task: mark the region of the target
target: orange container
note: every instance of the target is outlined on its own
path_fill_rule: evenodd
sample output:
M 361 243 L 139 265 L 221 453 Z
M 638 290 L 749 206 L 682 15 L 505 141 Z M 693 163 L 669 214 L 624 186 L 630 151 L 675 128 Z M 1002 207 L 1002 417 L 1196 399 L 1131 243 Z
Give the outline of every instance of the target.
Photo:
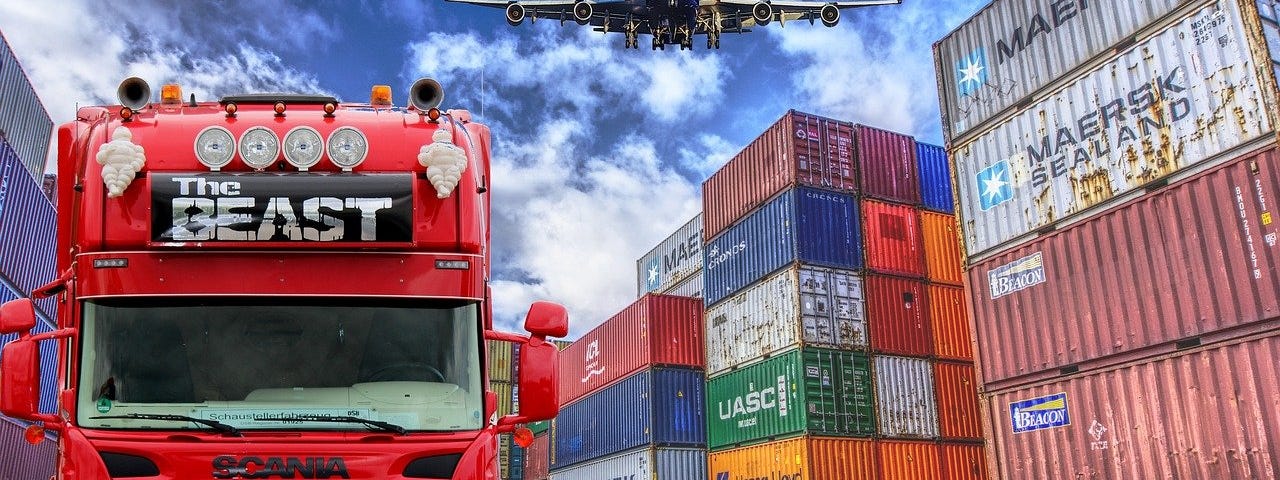
M 971 331 L 966 312 L 965 297 L 963 288 L 934 284 L 927 286 L 928 294 L 928 313 L 933 341 L 934 354 L 940 359 L 962 360 L 973 362 L 973 347 Z
M 955 443 L 945 442 L 941 444 L 942 458 L 942 480 L 984 480 L 988 479 L 983 448 L 983 444 L 967 443 Z
M 708 472 L 711 479 L 736 479 L 759 478 L 798 480 L 849 480 L 876 479 L 876 459 L 873 440 L 803 436 L 793 438 L 710 453 L 708 457 Z
M 955 216 L 920 210 L 927 278 L 932 282 L 958 286 L 963 285 L 962 257 L 958 234 L 956 228 L 956 221 Z
M 880 480 L 936 480 L 941 478 L 941 472 L 940 449 L 938 444 L 933 442 L 905 441 L 877 441 L 876 447 L 879 454 L 880 468 Z
M 938 361 L 934 367 L 934 376 L 936 387 L 940 434 L 943 439 L 982 439 L 981 417 L 974 366 L 969 364 Z

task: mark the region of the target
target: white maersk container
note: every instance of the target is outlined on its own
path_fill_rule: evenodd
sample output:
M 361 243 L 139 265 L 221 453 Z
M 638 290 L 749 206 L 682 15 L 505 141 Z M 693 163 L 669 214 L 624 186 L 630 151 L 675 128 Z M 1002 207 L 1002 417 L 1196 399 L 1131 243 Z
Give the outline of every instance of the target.
M 873 368 L 876 392 L 878 435 L 888 438 L 935 438 L 939 436 L 938 409 L 933 378 L 933 365 L 929 360 L 894 356 L 873 356 Z M 953 412 L 940 412 L 945 415 Z
M 695 479 L 706 478 L 706 450 L 682 448 L 643 448 L 613 455 L 550 473 L 550 480 L 653 479 Z
M 1253 2 L 1222 1 L 1194 10 L 1154 36 L 1129 47 L 1124 52 L 969 142 L 953 147 L 950 154 L 955 165 L 962 230 L 970 262 L 1007 249 L 1039 233 L 1098 213 L 1102 206 L 1227 160 L 1262 142 L 1273 141 L 1275 86 L 1271 60 L 1265 48 L 1258 48 L 1264 32 L 1276 39 L 1275 23 L 1260 20 Z
M 696 295 L 681 292 L 694 292 L 688 280 L 696 275 L 700 279 L 703 266 L 702 241 L 702 214 L 698 214 L 637 261 L 637 290 L 639 297 L 650 292 L 684 296 L 701 296 L 701 280 L 696 289 Z
M 995 0 L 934 45 L 944 135 L 949 145 L 963 142 L 986 122 L 993 120 L 1031 95 L 1080 68 L 1086 68 L 1092 59 L 1105 55 L 1119 44 L 1132 41 L 1133 36 L 1184 6 L 1197 3 L 1203 4 L 1206 0 Z
M 794 264 L 706 310 L 704 317 L 706 328 L 707 374 L 711 376 L 800 344 L 847 350 L 866 350 L 868 341 L 862 278 L 853 271 Z

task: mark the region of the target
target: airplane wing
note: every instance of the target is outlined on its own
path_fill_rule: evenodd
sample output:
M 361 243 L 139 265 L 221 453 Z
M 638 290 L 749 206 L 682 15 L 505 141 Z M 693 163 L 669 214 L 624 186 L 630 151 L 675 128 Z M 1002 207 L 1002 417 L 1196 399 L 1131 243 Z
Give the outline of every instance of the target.
M 718 13 L 725 20 L 725 27 L 745 28 L 764 25 L 774 20 L 783 23 L 796 20 L 820 20 L 824 25 L 833 26 L 838 22 L 840 17 L 839 10 L 852 8 L 901 4 L 901 0 L 838 0 L 834 1 L 812 0 L 702 0 L 701 4 L 704 9 L 710 9 Z

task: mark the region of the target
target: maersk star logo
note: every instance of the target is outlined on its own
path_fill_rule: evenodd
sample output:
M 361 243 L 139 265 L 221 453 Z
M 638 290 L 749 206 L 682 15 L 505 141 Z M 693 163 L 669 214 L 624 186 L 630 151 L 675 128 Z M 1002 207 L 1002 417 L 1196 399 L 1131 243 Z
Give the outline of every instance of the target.
M 654 291 L 659 287 L 661 278 L 659 270 L 659 258 L 656 257 L 650 261 L 646 268 L 647 270 L 647 291 Z
M 962 97 L 967 96 L 975 92 L 987 82 L 987 65 L 984 48 L 979 47 L 957 62 L 957 82 L 958 94 Z
M 981 171 L 977 175 L 977 182 L 980 195 L 980 205 L 982 210 L 988 210 L 1000 204 L 1013 198 L 1013 191 L 1010 176 L 1009 167 L 1007 161 L 1002 160 Z

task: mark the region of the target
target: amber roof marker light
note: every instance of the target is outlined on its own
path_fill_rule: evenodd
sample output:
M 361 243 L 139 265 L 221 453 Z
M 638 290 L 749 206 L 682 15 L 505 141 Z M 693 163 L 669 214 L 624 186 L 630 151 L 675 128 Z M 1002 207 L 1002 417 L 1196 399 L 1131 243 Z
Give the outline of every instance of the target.
M 390 85 L 374 85 L 371 90 L 370 101 L 370 105 L 381 106 L 390 106 L 392 93 Z

